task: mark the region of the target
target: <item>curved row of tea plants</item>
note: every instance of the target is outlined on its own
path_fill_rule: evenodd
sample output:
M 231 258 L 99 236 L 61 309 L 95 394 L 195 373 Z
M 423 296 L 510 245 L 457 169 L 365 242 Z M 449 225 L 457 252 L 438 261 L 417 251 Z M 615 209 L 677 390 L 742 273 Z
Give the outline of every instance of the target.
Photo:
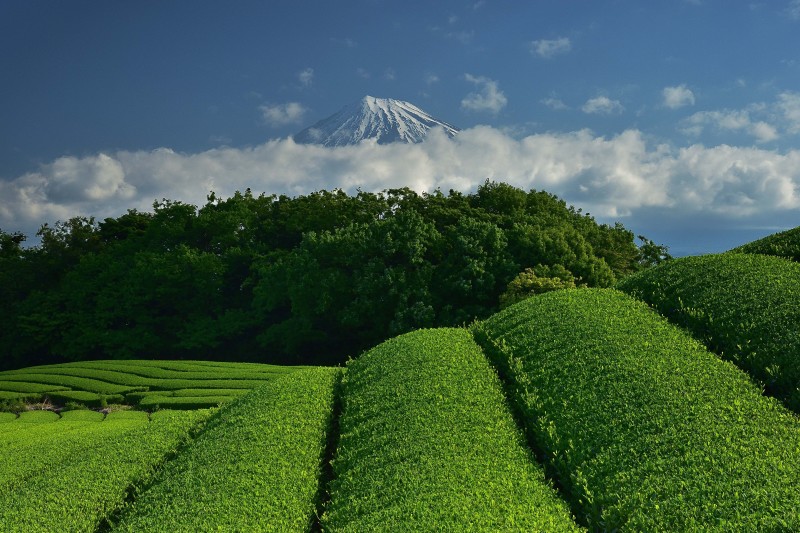
M 3 451 L 0 455 L 0 494 L 11 491 L 18 485 L 32 476 L 46 471 L 74 457 L 79 456 L 109 440 L 117 438 L 122 434 L 148 425 L 148 414 L 140 411 L 118 411 L 111 413 L 106 417 L 100 412 L 85 410 L 65 411 L 55 422 L 48 423 L 50 418 L 57 414 L 47 411 L 32 411 L 28 413 L 48 413 L 48 417 L 36 416 L 33 423 L 26 421 L 29 416 L 22 416 L 12 423 L 0 425 L 0 447 Z
M 763 238 L 733 249 L 732 252 L 757 254 L 772 255 L 787 258 L 800 263 L 800 227 L 789 230 L 773 234 Z
M 325 531 L 578 531 L 565 504 L 545 481 L 541 468 L 536 465 L 505 403 L 497 376 L 468 332 L 462 329 L 422 330 L 391 339 L 349 363 L 342 384 L 343 411 L 340 420 L 340 440 L 333 465 L 334 475 L 330 491 L 330 500 L 321 522 Z
M 163 411 L 152 414 L 149 422 L 131 430 L 130 424 L 119 421 L 120 426 L 118 434 L 96 441 L 97 435 L 90 431 L 82 432 L 86 442 L 79 444 L 73 439 L 74 452 L 42 466 L 40 470 L 28 473 L 10 490 L 0 491 L 0 530 L 7 532 L 56 531 L 95 531 L 107 515 L 122 505 L 132 485 L 146 482 L 156 466 L 164 461 L 165 457 L 176 450 L 208 415 L 209 411 L 198 410 L 194 411 Z M 63 422 L 45 424 L 51 431 Z M 54 442 L 47 449 L 60 448 L 60 443 Z M 105 421 L 96 425 L 115 424 L 111 421 Z M 36 457 L 27 457 L 32 461 L 36 461 Z
M 673 260 L 625 279 L 618 288 L 648 303 L 673 322 L 689 330 L 713 351 L 730 360 L 764 384 L 767 393 L 780 399 L 796 412 L 800 412 L 800 264 L 772 256 L 728 253 L 728 254 L 689 257 Z
M 564 487 L 577 518 L 594 531 L 800 531 L 800 421 L 775 400 L 762 395 L 745 373 L 709 352 L 694 339 L 637 300 L 615 290 L 575 289 L 536 296 L 500 312 L 474 328 L 475 337 L 515 385 L 514 397 L 531 436 L 554 478 Z
M 0 372 L 0 400 L 37 402 L 45 398 L 58 404 L 74 402 L 93 407 L 114 403 L 129 403 L 147 409 L 161 408 L 186 409 L 212 407 L 236 398 L 247 391 L 284 374 L 294 372 L 298 367 L 284 367 L 264 364 L 196 361 L 182 361 L 112 360 L 108 361 L 87 361 L 38 366 Z
M 122 515 L 121 520 L 113 529 L 117 531 L 307 531 L 316 512 L 320 475 L 332 416 L 335 385 L 342 370 L 331 368 L 309 368 L 282 377 L 254 390 L 237 401 L 226 405 L 210 420 L 202 433 L 159 473 L 151 486 L 137 497 Z

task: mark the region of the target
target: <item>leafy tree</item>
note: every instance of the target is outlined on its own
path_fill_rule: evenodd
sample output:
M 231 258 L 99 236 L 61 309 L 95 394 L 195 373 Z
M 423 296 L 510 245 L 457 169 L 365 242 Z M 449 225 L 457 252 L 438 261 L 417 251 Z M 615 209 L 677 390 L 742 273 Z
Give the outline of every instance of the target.
M 537 265 L 533 268 L 527 268 L 521 272 L 509 283 L 505 292 L 500 295 L 500 308 L 504 308 L 537 294 L 576 287 L 576 281 L 573 275 L 561 265 L 548 266 L 544 265 Z
M 670 260 L 673 258 L 668 252 L 668 247 L 656 244 L 651 240 L 639 234 L 638 238 L 641 242 L 637 259 L 638 265 L 642 268 L 649 268 Z
M 631 232 L 620 225 L 603 225 L 548 192 L 531 190 L 527 192 L 505 183 L 488 181 L 469 195 L 458 191 L 418 193 L 406 187 L 350 195 L 339 189 L 298 196 L 254 195 L 249 189 L 224 199 L 211 192 L 201 207 L 166 199 L 154 203 L 152 213 L 133 210 L 97 223 L 93 218 L 77 217 L 40 228 L 40 245 L 24 249 L 24 235 L 0 232 L 0 321 L 0 368 L 73 359 L 145 357 L 218 358 L 286 363 L 339 362 L 393 335 L 421 327 L 456 325 L 494 313 L 513 291 L 524 294 L 562 285 L 611 286 L 617 279 L 667 256 L 666 249 L 646 240 L 637 249 Z

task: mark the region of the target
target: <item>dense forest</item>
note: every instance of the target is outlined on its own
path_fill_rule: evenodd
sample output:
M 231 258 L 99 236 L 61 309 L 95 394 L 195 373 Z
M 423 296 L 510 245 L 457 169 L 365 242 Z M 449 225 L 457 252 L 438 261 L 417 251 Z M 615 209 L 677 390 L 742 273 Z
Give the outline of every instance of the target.
M 620 225 L 603 225 L 546 191 L 524 191 L 504 183 L 487 181 L 471 195 L 454 191 L 419 194 L 407 188 L 349 195 L 340 190 L 320 191 L 303 196 L 254 195 L 248 190 L 223 200 L 211 192 L 202 208 L 170 199 L 156 202 L 152 212 L 133 211 L 100 221 L 82 216 L 39 229 L 37 246 L 25 247 L 25 235 L 0 231 L 0 369 L 84 359 L 174 358 L 252 361 L 288 364 L 338 363 L 390 337 L 421 327 L 460 325 L 487 316 L 530 293 L 566 286 L 608 287 L 628 274 L 668 258 L 666 249 L 641 236 L 638 247 L 632 232 Z

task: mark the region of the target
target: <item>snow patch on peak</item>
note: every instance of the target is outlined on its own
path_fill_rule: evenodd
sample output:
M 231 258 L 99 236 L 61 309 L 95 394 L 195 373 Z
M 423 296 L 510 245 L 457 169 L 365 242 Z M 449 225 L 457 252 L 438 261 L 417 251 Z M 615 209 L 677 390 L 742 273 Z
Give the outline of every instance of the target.
M 453 126 L 435 118 L 411 103 L 399 100 L 366 96 L 358 101 L 348 105 L 335 114 L 312 125 L 294 136 L 295 142 L 305 144 L 321 144 L 325 146 L 342 146 L 358 144 L 367 139 L 373 139 L 379 144 L 386 144 L 394 142 L 415 143 L 422 141 L 431 129 L 438 127 L 443 129 L 450 137 L 455 136 L 459 130 Z

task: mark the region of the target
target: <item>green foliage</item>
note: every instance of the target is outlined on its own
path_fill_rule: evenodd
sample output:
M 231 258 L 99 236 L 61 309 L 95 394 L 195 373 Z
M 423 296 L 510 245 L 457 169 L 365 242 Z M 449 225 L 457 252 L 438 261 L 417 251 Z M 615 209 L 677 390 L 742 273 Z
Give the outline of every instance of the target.
M 220 409 L 200 435 L 174 460 L 169 462 L 147 490 L 141 493 L 125 511 L 112 531 L 307 531 L 314 517 L 322 459 L 331 422 L 334 386 L 341 370 L 330 368 L 304 369 L 273 381 Z
M 792 531 L 800 529 L 800 511 L 797 488 L 800 484 L 800 421 L 773 399 L 764 397 L 743 372 L 707 351 L 698 342 L 635 299 L 614 290 L 576 289 L 539 295 L 508 308 L 475 327 L 474 335 L 511 383 L 514 402 L 537 449 L 545 459 L 547 468 L 565 491 L 579 520 L 595 531 Z
M 7 424 L 0 431 L 0 443 L 4 452 L 0 458 L 0 495 L 10 492 L 33 476 L 52 470 L 56 470 L 60 465 L 76 456 L 87 453 L 96 445 L 101 445 L 108 440 L 115 438 L 120 434 L 145 426 L 149 420 L 146 415 L 135 418 L 110 414 L 105 421 L 104 414 L 95 411 L 82 410 L 64 412 L 60 418 L 56 417 L 51 423 L 34 425 L 26 424 Z
M 64 404 L 72 402 L 78 402 L 88 407 L 105 407 L 110 403 L 120 403 L 124 401 L 124 396 L 120 394 L 99 394 L 91 392 L 71 390 L 73 391 L 63 391 L 53 392 L 48 394 L 49 399 L 54 402 L 60 404 Z
M 190 409 L 199 409 L 215 407 L 237 398 L 237 396 L 227 395 L 180 396 L 173 396 L 151 395 L 142 399 L 138 404 L 141 409 L 177 409 L 181 410 Z
M 148 409 L 158 406 L 176 409 L 189 409 L 210 407 L 237 397 L 275 378 L 295 371 L 302 367 L 280 367 L 272 365 L 199 361 L 163 361 L 128 360 L 124 361 L 100 361 L 65 363 L 32 367 L 16 370 L 0 372 L 0 398 L 10 401 L 46 397 L 58 405 L 76 402 L 91 407 L 104 407 L 108 404 L 126 401 Z M 152 396 L 168 398 L 164 401 L 142 400 Z M 179 400 L 172 396 L 193 397 Z
M 40 229 L 41 245 L 22 249 L 23 235 L 0 233 L 0 370 L 56 362 L 104 359 L 219 359 L 286 364 L 335 364 L 394 335 L 422 327 L 459 325 L 497 311 L 500 295 L 518 272 L 536 265 L 566 268 L 588 286 L 607 286 L 640 267 L 641 255 L 631 232 L 619 225 L 602 225 L 545 191 L 524 191 L 507 184 L 488 181 L 470 195 L 454 191 L 419 194 L 407 188 L 349 195 L 340 190 L 318 192 L 298 197 L 254 195 L 248 190 L 223 200 L 211 192 L 205 205 L 199 207 L 165 199 L 154 204 L 152 214 L 133 211 L 98 222 L 91 218 L 77 217 Z
M 342 386 L 343 410 L 340 420 L 341 437 L 333 464 L 334 478 L 331 487 L 331 498 L 320 523 L 326 531 L 578 531 L 565 505 L 545 482 L 542 471 L 535 464 L 505 404 L 498 378 L 467 331 L 462 329 L 419 330 L 387 341 L 348 364 Z
M 122 505 L 130 486 L 147 482 L 157 465 L 163 461 L 166 455 L 172 453 L 187 439 L 190 432 L 208 416 L 208 411 L 167 411 L 153 414 L 151 421 L 137 426 L 124 416 L 100 422 L 82 422 L 83 428 L 74 428 L 61 439 L 50 438 L 49 444 L 42 447 L 49 452 L 49 462 L 41 462 L 27 450 L 24 456 L 14 455 L 16 459 L 11 468 L 0 468 L 0 472 L 19 472 L 18 468 L 29 469 L 0 488 L 0 529 L 10 532 L 51 531 L 95 531 L 105 517 Z M 98 441 L 96 433 L 102 427 L 108 433 Z M 47 424 L 54 429 L 65 422 Z M 3 460 L 9 460 L 4 452 Z
M 29 410 L 21 412 L 15 422 L 22 424 L 47 424 L 58 421 L 61 417 L 56 412 L 48 410 L 40 410 Z
M 576 287 L 576 281 L 573 275 L 561 265 L 549 267 L 544 265 L 538 265 L 533 268 L 528 268 L 518 274 L 508 285 L 505 292 L 500 295 L 500 308 L 502 309 L 536 294 Z
M 670 260 L 674 258 L 668 253 L 668 247 L 663 245 L 659 245 L 643 236 L 639 234 L 638 238 L 641 242 L 639 248 L 638 263 L 641 268 L 649 268 Z
M 800 264 L 772 256 L 727 253 L 723 254 L 677 259 L 631 277 L 621 282 L 618 288 L 647 302 L 674 323 L 686 328 L 712 350 L 745 370 L 765 387 L 767 393 L 781 399 L 796 412 L 800 412 L 800 279 Z
M 54 391 L 69 390 L 68 387 L 53 385 L 45 383 L 39 383 L 24 381 L 17 381 L 2 379 L 0 379 L 0 391 L 35 393 L 46 393 Z M 0 374 L 1 377 L 7 374 Z
M 777 233 L 776 233 L 733 249 L 732 252 L 757 254 L 778 256 L 790 259 L 796 262 L 800 262 L 800 227 Z

